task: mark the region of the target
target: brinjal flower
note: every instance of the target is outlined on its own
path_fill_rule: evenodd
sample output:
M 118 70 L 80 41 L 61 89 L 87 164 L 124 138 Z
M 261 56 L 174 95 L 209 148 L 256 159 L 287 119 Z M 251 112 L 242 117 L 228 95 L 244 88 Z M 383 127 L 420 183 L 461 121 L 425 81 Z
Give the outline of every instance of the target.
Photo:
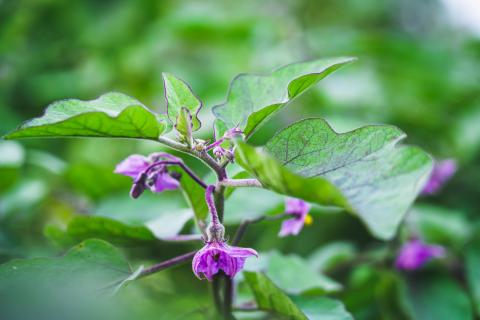
M 418 239 L 413 239 L 403 245 L 396 259 L 395 265 L 398 269 L 411 271 L 419 268 L 432 259 L 437 258 L 441 258 L 445 256 L 445 250 L 442 246 L 436 245 L 429 245 L 424 243 Z
M 206 242 L 204 247 L 195 254 L 192 265 L 194 274 L 200 279 L 206 278 L 210 281 L 212 281 L 214 275 L 218 273 L 221 270 L 227 275 L 232 278 L 242 269 L 247 258 L 253 256 L 258 256 L 258 253 L 254 249 L 230 246 L 223 240 L 212 239 L 212 241 Z
M 195 254 L 192 263 L 192 268 L 195 275 L 200 279 L 205 279 L 212 281 L 214 275 L 222 271 L 231 278 L 232 278 L 242 269 L 247 258 L 254 256 L 258 256 L 258 254 L 254 249 L 230 246 L 226 242 L 224 238 L 225 229 L 219 221 L 212 194 L 214 189 L 214 186 L 208 186 L 206 192 L 206 199 L 211 215 L 211 222 L 207 230 L 207 239 L 205 239 L 205 246 Z
M 429 179 L 422 192 L 423 194 L 428 195 L 434 194 L 438 192 L 445 183 L 453 176 L 457 169 L 457 165 L 455 160 L 451 159 L 447 159 L 445 160 L 436 162 L 433 169 Z
M 284 237 L 288 235 L 297 235 L 301 230 L 306 223 L 308 225 L 312 223 L 312 218 L 308 213 L 311 207 L 308 203 L 300 199 L 291 198 L 287 198 L 285 205 L 285 213 L 289 215 L 293 215 L 293 217 L 284 221 L 283 221 L 281 229 L 279 233 L 279 237 Z
M 166 190 L 173 190 L 179 188 L 179 181 L 170 175 L 167 168 L 169 166 L 167 165 L 182 161 L 180 159 L 165 153 L 155 153 L 147 157 L 140 155 L 132 155 L 127 158 L 118 164 L 114 172 L 120 174 L 131 177 L 134 181 L 130 193 L 133 198 L 137 198 L 148 188 L 153 192 L 157 193 Z

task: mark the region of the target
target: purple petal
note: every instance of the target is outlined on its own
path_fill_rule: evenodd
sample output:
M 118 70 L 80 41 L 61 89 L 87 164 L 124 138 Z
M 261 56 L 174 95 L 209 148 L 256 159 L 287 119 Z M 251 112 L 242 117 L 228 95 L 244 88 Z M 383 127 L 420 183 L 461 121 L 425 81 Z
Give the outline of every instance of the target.
M 296 218 L 292 218 L 290 219 L 284 220 L 282 223 L 281 229 L 278 235 L 281 237 L 284 237 L 290 235 L 298 235 L 304 225 L 304 218 L 302 219 Z
M 436 245 L 428 245 L 417 239 L 410 241 L 403 245 L 397 258 L 395 264 L 398 269 L 409 270 L 415 270 L 421 267 L 430 260 L 434 258 L 440 258 L 445 256 L 445 250 L 443 247 Z
M 437 193 L 446 182 L 453 176 L 457 169 L 457 165 L 455 160 L 451 159 L 447 159 L 445 160 L 436 162 L 432 172 L 427 183 L 421 193 L 428 195 Z
M 154 192 L 158 193 L 167 190 L 174 190 L 178 188 L 180 184 L 178 180 L 177 180 L 172 177 L 166 171 L 164 172 L 160 172 L 156 174 L 154 178 L 155 180 L 154 184 L 150 187 L 151 191 Z
M 117 165 L 114 171 L 115 173 L 120 174 L 131 177 L 134 179 L 147 168 L 150 164 L 147 158 L 141 155 L 131 155 Z
M 309 211 L 311 207 L 308 203 L 300 199 L 292 198 L 288 198 L 286 199 L 285 208 L 285 212 L 289 214 L 294 214 L 303 215 L 303 217 L 305 217 Z

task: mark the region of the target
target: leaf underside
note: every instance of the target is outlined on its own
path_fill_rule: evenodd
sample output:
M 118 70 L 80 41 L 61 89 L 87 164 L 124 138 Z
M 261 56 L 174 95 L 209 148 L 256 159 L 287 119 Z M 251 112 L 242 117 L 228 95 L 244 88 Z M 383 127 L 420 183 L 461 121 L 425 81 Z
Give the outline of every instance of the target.
M 105 94 L 94 100 L 86 101 L 71 99 L 53 102 L 46 110 L 43 116 L 26 122 L 5 137 L 7 139 L 41 137 L 106 137 L 152 139 L 156 139 L 167 130 L 167 125 L 163 115 L 157 114 L 147 108 L 140 102 L 124 94 L 114 92 Z
M 405 134 L 394 126 L 368 126 L 343 134 L 337 134 L 324 119 L 307 119 L 298 122 L 280 131 L 266 144 L 265 151 L 240 143 L 237 149 L 239 163 L 258 178 L 265 186 L 277 192 L 325 205 L 333 205 L 342 207 L 351 212 L 357 214 L 374 235 L 382 239 L 388 239 L 392 237 L 405 213 L 420 191 L 432 168 L 431 158 L 419 148 L 410 146 L 397 146 L 398 142 L 404 138 Z
M 218 121 L 222 121 L 227 129 L 238 127 L 243 130 L 247 137 L 251 136 L 262 124 L 289 102 L 322 79 L 342 66 L 355 60 L 354 58 L 348 57 L 338 57 L 340 58 L 320 59 L 306 62 L 291 64 L 283 67 L 268 75 L 264 75 L 242 74 L 236 77 L 231 83 L 226 102 L 220 105 L 214 106 L 212 110 Z

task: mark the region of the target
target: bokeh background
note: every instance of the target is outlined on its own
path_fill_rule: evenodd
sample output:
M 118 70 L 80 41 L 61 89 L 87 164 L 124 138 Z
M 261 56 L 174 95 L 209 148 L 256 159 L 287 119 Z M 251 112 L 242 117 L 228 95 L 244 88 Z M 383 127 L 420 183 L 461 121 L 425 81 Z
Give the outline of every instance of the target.
M 366 124 L 381 123 L 397 125 L 408 134 L 407 143 L 419 145 L 438 159 L 453 158 L 459 163 L 459 171 L 438 195 L 420 198 L 410 213 L 397 238 L 387 244 L 375 240 L 354 216 L 315 209 L 313 223 L 297 238 L 277 239 L 279 222 L 251 227 L 243 244 L 264 251 L 294 252 L 312 261 L 317 251 L 328 244 L 336 244 L 332 252 L 340 253 L 340 265 L 325 271 L 346 288 L 336 295 L 357 319 L 422 319 L 423 305 L 441 306 L 447 300 L 459 301 L 452 311 L 441 311 L 435 319 L 471 319 L 480 300 L 480 283 L 472 284 L 466 261 L 480 265 L 480 257 L 465 252 L 476 252 L 480 211 L 480 4 L 474 0 L 356 0 L 206 1 L 184 0 L 95 1 L 3 0 L 0 4 L 0 134 L 5 134 L 23 121 L 39 115 L 50 102 L 66 98 L 92 99 L 107 91 L 119 91 L 135 97 L 154 110 L 165 110 L 161 71 L 171 72 L 190 83 L 205 105 L 200 116 L 205 124 L 200 136 L 211 139 L 212 106 L 224 100 L 230 80 L 237 74 L 245 72 L 264 73 L 291 62 L 331 56 L 357 56 L 359 60 L 331 76 L 288 106 L 254 136 L 253 143 L 260 144 L 286 125 L 300 118 L 318 116 L 326 118 L 337 131 L 346 131 Z M 105 216 L 130 225 L 139 225 L 186 205 L 176 192 L 160 197 L 148 195 L 136 202 L 128 198 L 130 179 L 112 174 L 115 164 L 132 152 L 147 154 L 162 148 L 157 143 L 128 140 L 79 139 L 39 139 L 0 143 L 0 263 L 16 258 L 60 255 L 67 248 L 92 235 L 79 231 L 68 234 L 64 231 L 73 218 L 79 216 Z M 127 287 L 123 293 L 132 307 L 141 310 L 144 319 L 173 319 L 166 310 L 200 308 L 210 303 L 207 284 L 195 280 L 188 265 L 140 281 Z M 392 259 L 401 241 L 414 234 L 448 247 L 448 258 L 426 269 L 427 276 L 399 274 L 392 266 Z M 120 247 L 133 266 L 154 263 L 185 252 L 195 246 L 143 240 L 127 240 L 107 233 L 104 238 Z M 227 203 L 227 214 L 233 227 L 241 217 L 282 210 L 282 198 L 265 193 L 252 195 L 241 191 Z M 412 279 L 436 277 L 428 290 L 415 290 L 408 286 Z M 382 256 L 374 264 L 357 258 L 368 254 Z M 185 160 L 205 175 L 205 167 L 191 159 Z M 422 301 L 422 306 L 412 306 L 411 301 Z

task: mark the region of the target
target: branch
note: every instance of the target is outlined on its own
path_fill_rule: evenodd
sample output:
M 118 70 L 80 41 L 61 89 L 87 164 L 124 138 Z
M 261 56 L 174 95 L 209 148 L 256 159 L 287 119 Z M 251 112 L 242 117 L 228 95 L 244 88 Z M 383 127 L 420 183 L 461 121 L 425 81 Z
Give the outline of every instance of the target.
M 217 184 L 222 186 L 229 187 L 256 187 L 261 188 L 263 187 L 261 183 L 256 179 L 225 179 L 223 180 L 218 182 Z
M 193 258 L 197 251 L 193 251 L 180 256 L 178 256 L 173 258 L 154 265 L 151 267 L 143 270 L 137 278 L 137 279 L 142 278 L 149 275 L 166 269 L 189 261 Z

